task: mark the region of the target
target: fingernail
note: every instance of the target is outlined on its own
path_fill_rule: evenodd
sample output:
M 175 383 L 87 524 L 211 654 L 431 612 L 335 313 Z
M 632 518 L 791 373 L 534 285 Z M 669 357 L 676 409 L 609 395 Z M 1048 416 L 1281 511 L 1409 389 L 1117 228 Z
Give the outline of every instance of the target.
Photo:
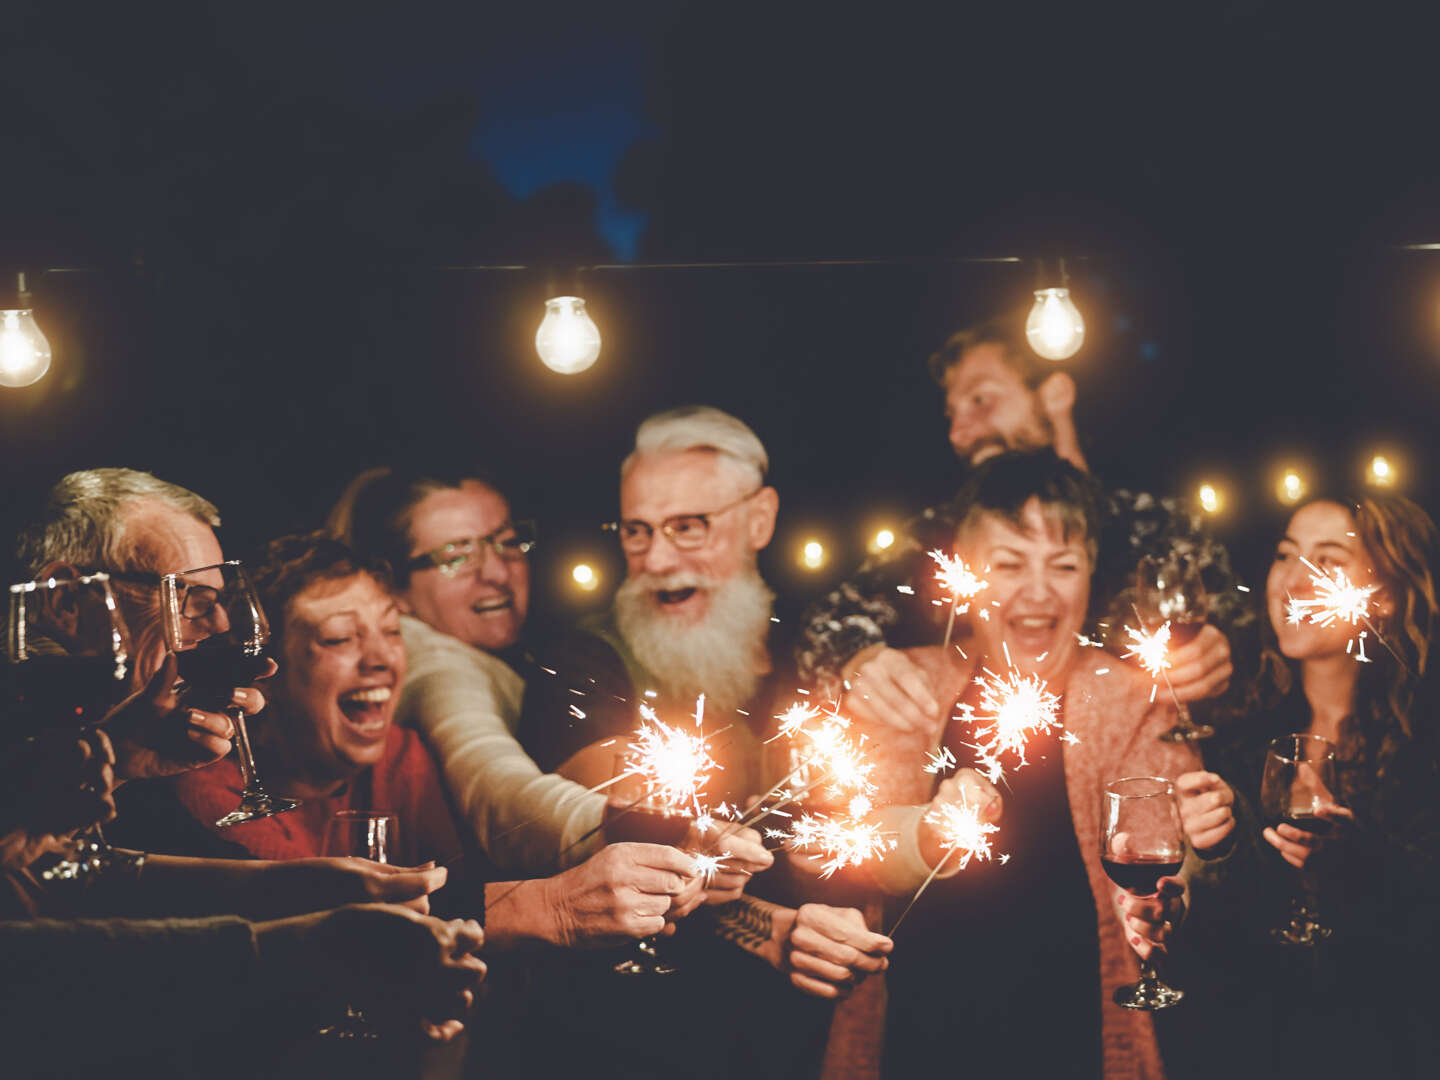
M 246 693 L 244 689 L 240 688 L 235 688 L 232 692 L 232 703 L 239 705 L 243 705 L 246 700 Z
M 1130 943 L 1134 946 L 1138 946 L 1141 942 L 1141 939 L 1137 936 L 1132 936 L 1130 939 Z

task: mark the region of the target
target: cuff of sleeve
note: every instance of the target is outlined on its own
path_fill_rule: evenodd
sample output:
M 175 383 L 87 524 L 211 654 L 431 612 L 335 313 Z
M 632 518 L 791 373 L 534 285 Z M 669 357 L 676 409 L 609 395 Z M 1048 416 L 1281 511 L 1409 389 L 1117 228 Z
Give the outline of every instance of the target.
M 877 884 L 888 893 L 899 895 L 914 891 L 931 875 L 934 868 L 921 853 L 919 837 L 919 825 L 929 805 L 906 805 L 886 807 L 878 814 L 882 829 L 895 835 L 896 847 L 890 851 L 875 865 L 874 876 Z M 933 875 L 937 878 L 951 878 L 960 872 L 960 864 L 958 860 L 946 864 L 939 872 Z

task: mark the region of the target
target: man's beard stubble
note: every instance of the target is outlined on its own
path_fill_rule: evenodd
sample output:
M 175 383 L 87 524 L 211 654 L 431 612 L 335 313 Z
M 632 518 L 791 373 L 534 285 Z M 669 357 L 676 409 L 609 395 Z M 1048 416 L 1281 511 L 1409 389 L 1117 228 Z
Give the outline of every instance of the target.
M 615 613 L 618 630 L 640 664 L 656 678 L 658 691 L 683 702 L 705 693 L 708 707 L 727 712 L 744 707 L 754 695 L 762 677 L 762 665 L 774 597 L 753 565 L 717 585 L 707 576 L 681 572 L 664 575 L 642 574 L 624 581 L 616 594 Z M 709 607 L 701 620 L 687 625 L 656 610 L 654 591 L 702 588 L 709 592 Z

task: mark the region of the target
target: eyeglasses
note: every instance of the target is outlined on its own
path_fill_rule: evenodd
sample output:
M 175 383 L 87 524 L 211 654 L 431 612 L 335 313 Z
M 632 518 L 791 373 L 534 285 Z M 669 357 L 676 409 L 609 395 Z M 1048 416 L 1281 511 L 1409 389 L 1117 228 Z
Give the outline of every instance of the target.
M 658 527 L 675 548 L 686 551 L 702 549 L 708 539 L 711 520 L 741 505 L 764 489 L 758 488 L 739 499 L 717 510 L 696 514 L 675 515 L 664 520 Z M 606 523 L 601 527 L 605 531 L 612 531 L 618 534 L 622 550 L 630 554 L 642 554 L 648 551 L 653 543 L 655 527 L 642 520 L 631 519 Z
M 181 597 L 180 614 L 191 621 L 205 619 L 213 612 L 219 600 L 220 590 L 210 586 L 179 584 L 176 593 Z M 103 571 L 111 580 L 131 584 L 159 588 L 163 575 L 146 571 L 110 571 Z
M 483 548 L 489 546 L 502 560 L 513 561 L 523 559 L 533 548 L 537 541 L 536 523 L 532 521 L 521 521 L 506 524 L 486 536 L 453 540 L 433 549 L 412 557 L 406 565 L 412 571 L 434 567 L 448 577 L 456 576 L 470 566 L 473 560 L 483 558 Z

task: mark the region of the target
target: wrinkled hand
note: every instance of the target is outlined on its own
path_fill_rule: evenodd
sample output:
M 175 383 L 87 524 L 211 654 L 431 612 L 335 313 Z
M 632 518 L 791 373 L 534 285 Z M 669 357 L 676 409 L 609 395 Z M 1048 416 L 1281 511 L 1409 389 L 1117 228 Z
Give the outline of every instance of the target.
M 1170 656 L 1171 666 L 1167 674 L 1178 702 L 1186 704 L 1219 696 L 1228 689 L 1233 670 L 1230 647 L 1225 635 L 1213 625 L 1205 624 L 1193 641 L 1172 650 Z
M 769 868 L 774 863 L 774 856 L 763 844 L 761 836 L 755 829 L 717 822 L 704 831 L 693 825 L 682 844 L 685 849 L 703 854 L 723 856 L 720 868 L 705 887 L 703 901 L 710 905 L 725 903 L 739 898 L 753 875 Z
M 1166 944 L 1183 915 L 1185 885 L 1180 877 L 1169 876 L 1158 879 L 1157 893 L 1150 896 L 1136 896 L 1122 890 L 1116 890 L 1115 901 L 1129 944 L 1142 959 L 1148 959 L 1155 949 L 1165 952 Z
M 1233 812 L 1234 791 L 1218 774 L 1201 771 L 1180 774 L 1174 782 L 1183 828 L 1192 847 L 1202 856 L 1219 850 L 1230 837 L 1235 827 L 1235 820 Z
M 445 885 L 449 871 L 432 863 L 413 868 L 390 865 L 356 857 L 298 859 L 268 864 L 261 876 L 263 889 L 285 896 L 284 902 L 292 911 L 314 911 L 358 903 L 376 902 L 401 905 L 421 914 L 428 914 L 430 909 L 429 895 Z
M 841 702 L 841 712 L 867 728 L 886 727 L 905 733 L 929 732 L 938 735 L 938 727 L 943 721 L 936 688 L 930 676 L 901 651 L 876 644 L 858 653 L 846 667 L 846 678 L 849 688 Z
M 66 850 L 67 836 L 77 830 L 112 820 L 116 812 L 113 798 L 115 754 L 107 734 L 98 730 L 82 736 L 50 731 L 7 752 L 0 778 L 0 867 L 22 870 L 42 854 Z
M 172 776 L 213 763 L 229 753 L 235 728 L 227 715 L 187 707 L 177 687 L 178 663 L 171 653 L 145 686 L 112 710 L 103 723 L 115 743 L 117 760 L 116 774 L 120 781 Z M 264 698 L 257 689 L 244 687 L 234 689 L 233 704 L 251 716 L 264 709 Z M 264 678 L 268 678 L 277 669 L 272 660 Z
M 682 904 L 694 898 L 688 891 L 698 878 L 690 857 L 676 848 L 655 844 L 613 843 L 579 865 L 545 881 L 545 901 L 554 923 L 553 941 L 567 947 L 602 947 L 673 931 L 674 925 L 665 921 L 677 899 Z
M 820 904 L 806 904 L 799 908 L 783 950 L 782 970 L 788 971 L 791 983 L 799 989 L 814 996 L 832 999 L 847 995 L 869 974 L 885 970 L 888 966 L 888 955 L 894 947 L 891 939 L 868 930 L 862 913 L 854 908 L 838 908 Z

